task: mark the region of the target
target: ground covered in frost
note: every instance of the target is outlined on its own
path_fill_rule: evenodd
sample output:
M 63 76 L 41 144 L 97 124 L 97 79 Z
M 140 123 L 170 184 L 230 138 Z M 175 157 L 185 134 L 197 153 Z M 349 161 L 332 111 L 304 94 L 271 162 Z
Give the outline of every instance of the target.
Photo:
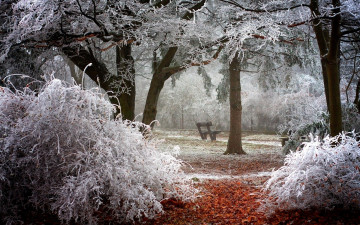
M 261 134 L 253 132 L 243 132 L 243 145 L 246 155 L 223 155 L 226 149 L 228 137 L 228 132 L 223 132 L 218 135 L 217 141 L 201 140 L 197 130 L 155 130 L 155 137 L 162 140 L 157 148 L 167 151 L 179 145 L 180 151 L 178 157 L 185 162 L 183 169 L 188 175 L 196 180 L 201 178 L 212 179 L 240 178 L 249 176 L 260 177 L 266 175 L 274 169 L 276 169 L 283 165 L 284 156 L 281 152 L 281 143 L 278 135 L 265 134 Z
M 173 151 L 174 148 L 179 150 L 178 158 L 184 161 L 183 169 L 190 179 L 194 181 L 196 187 L 200 190 L 199 196 L 195 202 L 182 202 L 175 199 L 171 199 L 161 202 L 166 212 L 153 220 L 145 220 L 140 224 L 173 225 L 190 224 L 194 225 L 237 224 L 332 224 L 340 225 L 360 224 L 360 213 L 345 211 L 341 209 L 336 209 L 332 211 L 318 211 L 314 210 L 308 211 L 287 211 L 277 212 L 270 216 L 261 210 L 261 200 L 266 198 L 266 193 L 261 192 L 261 188 L 273 169 L 277 169 L 283 165 L 284 158 L 282 154 L 279 136 L 272 134 L 261 134 L 253 132 L 244 132 L 243 139 L 243 146 L 248 155 L 223 155 L 226 149 L 228 133 L 223 132 L 218 136 L 217 141 L 202 141 L 196 130 L 171 130 L 159 129 L 154 132 L 154 137 L 161 140 L 157 147 L 163 151 Z M 34 223 L 32 219 L 31 224 L 59 224 L 50 218 L 44 217 Z M 99 224 L 114 224 L 111 218 L 105 216 Z
M 282 166 L 284 158 L 282 154 L 279 136 L 268 134 L 261 134 L 253 132 L 243 132 L 243 147 L 247 155 L 222 155 L 226 148 L 228 134 L 224 132 L 220 134 L 215 142 L 209 140 L 202 141 L 196 130 L 157 130 L 154 135 L 164 141 L 158 147 L 169 150 L 175 146 L 180 146 L 179 158 L 185 161 L 184 170 L 195 183 L 201 191 L 201 196 L 194 203 L 184 203 L 171 199 L 162 203 L 166 213 L 155 220 L 146 221 L 146 224 L 228 224 L 339 224 L 360 224 L 360 213 L 345 211 L 341 209 L 336 209 L 332 211 L 319 211 L 315 210 L 307 211 L 289 211 L 277 212 L 271 216 L 260 210 L 262 199 L 266 198 L 266 194 L 261 192 L 262 185 L 269 177 L 271 171 Z

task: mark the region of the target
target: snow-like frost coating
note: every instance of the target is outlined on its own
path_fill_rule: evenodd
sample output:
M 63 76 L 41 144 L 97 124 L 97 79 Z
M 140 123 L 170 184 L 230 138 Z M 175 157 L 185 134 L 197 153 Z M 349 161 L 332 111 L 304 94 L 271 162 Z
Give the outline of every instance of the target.
M 318 140 L 313 140 L 305 144 L 304 148 L 300 151 L 292 152 L 286 157 L 284 166 L 277 170 L 272 172 L 271 177 L 265 184 L 264 191 L 268 192 L 269 198 L 267 202 L 268 209 L 308 209 L 313 208 L 330 209 L 336 206 L 359 209 L 360 205 L 360 141 L 356 139 L 356 133 L 344 133 L 332 138 L 327 137 L 321 142 Z
M 144 124 L 112 119 L 114 108 L 98 91 L 82 90 L 79 86 L 66 85 L 59 80 L 51 80 L 38 95 L 27 89 L 23 92 L 13 92 L 5 87 L 0 90 L 0 215 L 8 222 L 16 221 L 18 213 L 25 205 L 52 211 L 62 220 L 67 223 L 72 220 L 88 224 L 95 224 L 98 218 L 96 212 L 100 209 L 103 214 L 109 214 L 118 221 L 131 221 L 145 216 L 150 218 L 163 211 L 160 201 L 166 198 L 174 197 L 186 200 L 191 199 L 196 191 L 180 169 L 182 163 L 167 153 L 157 151 L 154 141 L 145 140 L 138 128 Z

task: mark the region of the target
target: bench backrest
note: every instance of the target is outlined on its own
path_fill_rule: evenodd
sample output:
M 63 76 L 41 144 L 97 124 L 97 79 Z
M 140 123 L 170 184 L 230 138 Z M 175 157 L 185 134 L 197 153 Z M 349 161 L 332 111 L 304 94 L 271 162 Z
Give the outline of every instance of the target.
M 197 127 L 206 126 L 212 126 L 212 122 L 200 122 L 196 123 Z
M 200 135 L 203 140 L 205 140 L 208 133 L 211 134 L 210 126 L 212 126 L 212 122 L 198 122 L 200 123 L 196 123 L 196 125 L 198 129 Z M 207 131 L 203 131 L 202 132 L 201 127 L 205 126 L 207 127 Z
M 222 131 L 211 130 L 210 126 L 212 126 L 212 122 L 198 122 L 200 123 L 196 123 L 196 125 L 198 129 L 200 135 L 203 140 L 205 140 L 207 139 L 207 135 L 209 135 L 212 141 L 216 141 L 216 135 Z M 203 131 L 202 132 L 201 127 L 206 126 L 207 130 L 208 131 Z

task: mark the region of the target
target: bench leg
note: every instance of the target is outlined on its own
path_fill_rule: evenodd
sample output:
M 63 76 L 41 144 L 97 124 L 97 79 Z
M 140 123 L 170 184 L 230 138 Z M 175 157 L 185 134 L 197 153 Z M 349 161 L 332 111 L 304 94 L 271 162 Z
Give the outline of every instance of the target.
M 201 134 L 202 141 L 203 140 L 207 140 L 207 134 Z
M 284 146 L 289 139 L 290 138 L 282 138 L 281 141 L 282 148 Z

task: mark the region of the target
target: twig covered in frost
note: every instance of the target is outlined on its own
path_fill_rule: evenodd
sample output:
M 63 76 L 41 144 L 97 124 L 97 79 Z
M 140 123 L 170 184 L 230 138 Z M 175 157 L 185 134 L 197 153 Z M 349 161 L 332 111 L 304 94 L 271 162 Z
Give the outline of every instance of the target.
M 191 199 L 196 191 L 185 177 L 180 168 L 182 163 L 169 154 L 157 151 L 153 141 L 145 140 L 137 127 L 142 124 L 133 124 L 129 121 L 113 120 L 114 107 L 97 91 L 82 90 L 79 86 L 66 85 L 57 79 L 51 81 L 37 94 L 25 88 L 23 92 L 19 91 L 15 93 L 5 87 L 0 90 L 0 174 L 0 214 L 2 218 L 8 217 L 7 223 L 17 216 L 20 210 L 28 206 L 46 210 L 49 209 L 65 222 L 76 221 L 83 223 L 96 224 L 97 218 L 95 212 L 101 208 L 102 212 L 107 213 L 118 221 L 131 221 L 145 217 L 151 218 L 163 211 L 160 201 L 166 198 L 175 197 L 185 200 Z
M 327 209 L 331 209 L 336 206 L 341 206 L 345 208 L 360 209 L 360 142 L 355 133 L 344 133 L 334 137 L 326 137 L 322 142 L 315 140 L 305 144 L 303 150 L 291 153 L 286 157 L 284 166 L 277 170 L 272 172 L 271 178 L 265 184 L 264 191 L 268 192 L 269 199 L 267 201 L 267 205 L 268 209 L 280 209 L 284 210 L 295 209 L 308 209 L 312 208 Z

